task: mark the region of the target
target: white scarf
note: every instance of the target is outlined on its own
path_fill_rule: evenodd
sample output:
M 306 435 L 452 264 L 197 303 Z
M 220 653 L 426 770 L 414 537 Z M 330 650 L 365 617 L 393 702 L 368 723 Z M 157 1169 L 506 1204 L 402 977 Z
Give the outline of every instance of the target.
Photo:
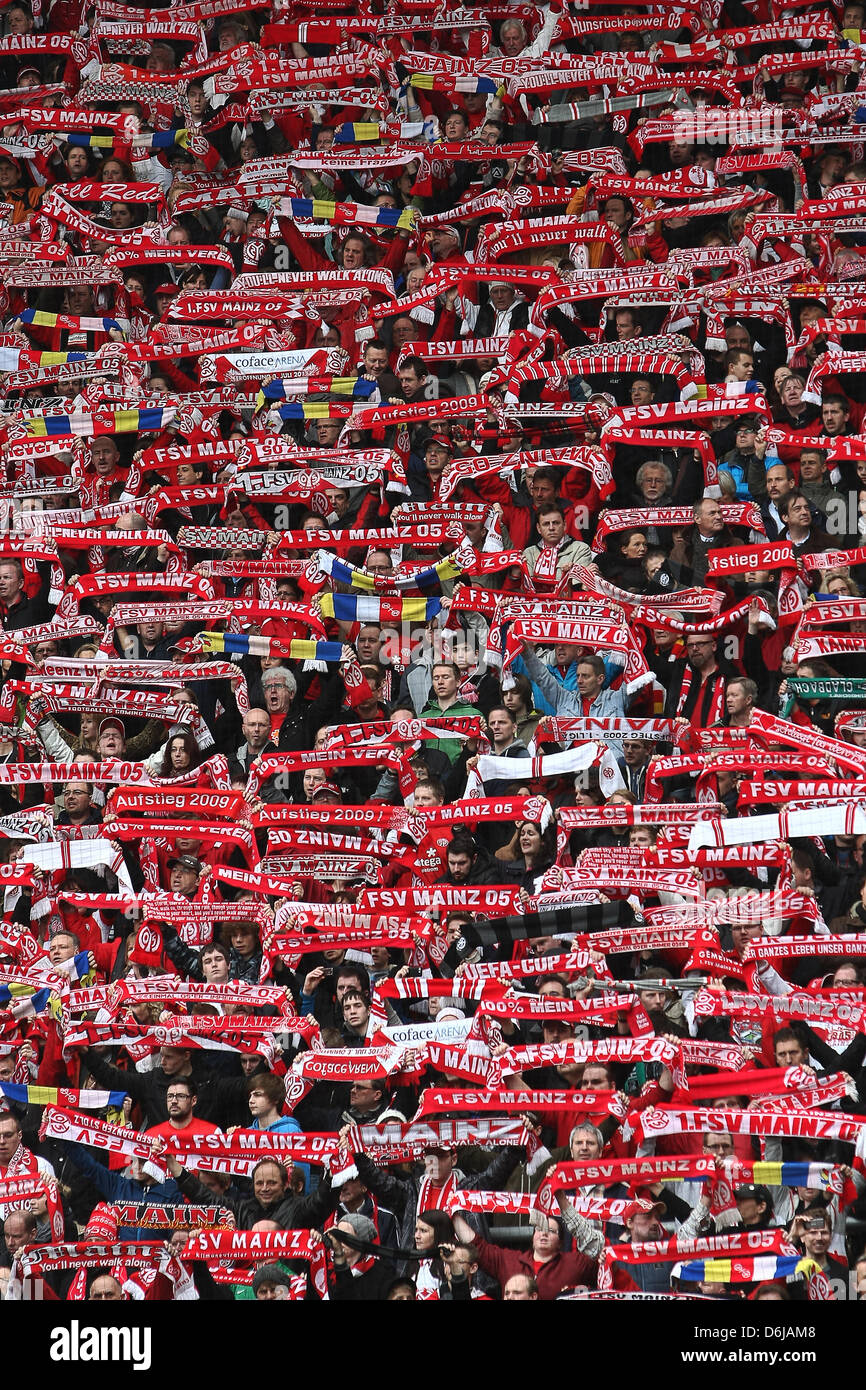
M 691 830 L 688 849 L 693 850 L 708 846 L 723 846 L 801 837 L 848 835 L 866 833 L 866 814 L 859 804 L 844 804 L 817 806 L 806 810 L 725 820 L 712 820 L 696 823 Z
M 538 758 L 509 758 L 482 754 L 467 782 L 463 800 L 484 796 L 484 782 L 500 780 L 522 783 L 579 772 L 598 765 L 601 786 L 606 796 L 624 788 L 624 782 L 613 751 L 596 742 L 590 742 L 560 753 Z

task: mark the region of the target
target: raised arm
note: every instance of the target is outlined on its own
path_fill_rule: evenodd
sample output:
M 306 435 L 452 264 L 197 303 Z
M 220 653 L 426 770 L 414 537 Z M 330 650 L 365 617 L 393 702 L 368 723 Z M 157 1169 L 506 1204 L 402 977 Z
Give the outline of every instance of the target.
M 579 703 L 573 693 L 567 690 L 555 678 L 550 670 L 539 658 L 533 645 L 524 642 L 523 651 L 523 660 L 526 671 L 532 681 L 558 713 L 562 711 L 578 711 L 580 707 Z

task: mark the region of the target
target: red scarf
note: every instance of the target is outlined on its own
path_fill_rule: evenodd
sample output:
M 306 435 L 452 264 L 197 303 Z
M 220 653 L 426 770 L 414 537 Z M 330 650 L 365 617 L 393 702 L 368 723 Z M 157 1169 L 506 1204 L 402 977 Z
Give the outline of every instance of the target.
M 635 1130 L 640 1141 L 675 1134 L 703 1134 L 709 1132 L 763 1136 L 808 1138 L 813 1139 L 837 1139 L 853 1143 L 862 1135 L 866 1124 L 864 1117 L 844 1114 L 802 1113 L 786 1115 L 764 1110 L 738 1111 L 700 1108 L 685 1110 L 665 1106 L 647 1109 L 637 1119 Z
M 323 1296 L 327 1290 L 325 1248 L 317 1234 L 311 1231 L 298 1229 L 274 1232 L 224 1231 L 200 1231 L 190 1236 L 180 1258 L 183 1262 L 202 1260 L 209 1264 L 230 1260 L 259 1265 L 263 1260 L 292 1259 L 304 1259 L 310 1262 L 310 1272 L 318 1293 Z
M 717 669 L 704 682 L 690 717 L 690 722 L 693 728 L 706 728 L 720 721 L 725 713 L 725 682 Z M 680 693 L 677 705 L 677 715 L 681 716 L 689 696 L 693 681 L 697 674 L 687 660 L 683 669 Z M 710 686 L 709 700 L 706 686 Z
M 535 583 L 551 584 L 557 580 L 557 563 L 559 552 L 568 542 L 568 538 L 564 538 L 556 545 L 542 545 L 535 563 L 532 576 Z
M 417 1211 L 419 1216 L 429 1210 L 448 1211 L 452 1210 L 451 1200 L 458 1192 L 457 1181 L 452 1172 L 443 1184 L 435 1184 L 431 1178 L 425 1175 L 420 1181 Z
M 128 1159 L 137 1158 L 154 1163 L 158 1168 L 163 1166 L 153 1155 L 153 1141 L 134 1132 L 81 1113 L 60 1110 L 46 1105 L 39 1133 L 41 1138 L 60 1138 L 71 1142 L 91 1144 L 112 1153 L 121 1154 Z
M 0 1182 L 4 1182 L 7 1178 L 24 1177 L 40 1178 L 40 1175 L 36 1156 L 29 1149 L 25 1147 L 22 1139 L 6 1167 L 0 1166 Z
M 754 710 L 749 732 L 764 737 L 771 742 L 822 753 L 858 773 L 866 773 L 866 750 L 819 733 L 814 729 L 796 725 L 789 721 L 775 717 L 761 710 Z
M 30 1173 L 26 1176 L 14 1177 L 10 1175 L 12 1165 L 17 1157 L 17 1152 L 6 1171 L 7 1176 L 0 1178 L 0 1208 L 32 1210 L 32 1203 L 27 1199 L 34 1196 L 44 1196 L 46 1200 L 48 1217 L 53 1239 L 57 1241 L 63 1240 L 64 1228 L 64 1218 L 56 1180 L 38 1174 L 38 1165 L 36 1171 L 37 1176 Z M 35 1163 L 34 1155 L 30 1155 L 31 1160 Z

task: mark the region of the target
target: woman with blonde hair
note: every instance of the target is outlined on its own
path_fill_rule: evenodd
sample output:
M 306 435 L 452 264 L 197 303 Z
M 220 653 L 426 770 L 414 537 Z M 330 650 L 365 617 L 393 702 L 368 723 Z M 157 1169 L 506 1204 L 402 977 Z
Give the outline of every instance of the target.
M 843 570 L 830 570 L 822 572 L 822 592 L 843 597 L 862 597 L 861 589 L 847 572 Z

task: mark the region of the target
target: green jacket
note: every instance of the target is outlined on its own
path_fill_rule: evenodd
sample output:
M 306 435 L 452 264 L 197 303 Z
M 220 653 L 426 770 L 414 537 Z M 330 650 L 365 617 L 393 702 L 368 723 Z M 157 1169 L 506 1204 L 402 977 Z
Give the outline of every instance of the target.
M 251 1285 L 231 1285 L 234 1300 L 239 1301 L 255 1301 L 255 1294 Z M 274 1261 L 278 1266 L 290 1276 L 295 1272 L 290 1265 L 283 1261 Z
M 479 712 L 478 707 L 459 700 L 443 711 L 435 700 L 430 700 L 420 714 L 420 718 L 433 717 L 438 718 L 461 717 L 467 716 L 472 717 L 478 716 Z M 448 757 L 449 761 L 453 764 L 460 755 L 462 744 L 460 740 L 444 738 L 430 741 L 426 741 L 426 747 L 438 749 Z

